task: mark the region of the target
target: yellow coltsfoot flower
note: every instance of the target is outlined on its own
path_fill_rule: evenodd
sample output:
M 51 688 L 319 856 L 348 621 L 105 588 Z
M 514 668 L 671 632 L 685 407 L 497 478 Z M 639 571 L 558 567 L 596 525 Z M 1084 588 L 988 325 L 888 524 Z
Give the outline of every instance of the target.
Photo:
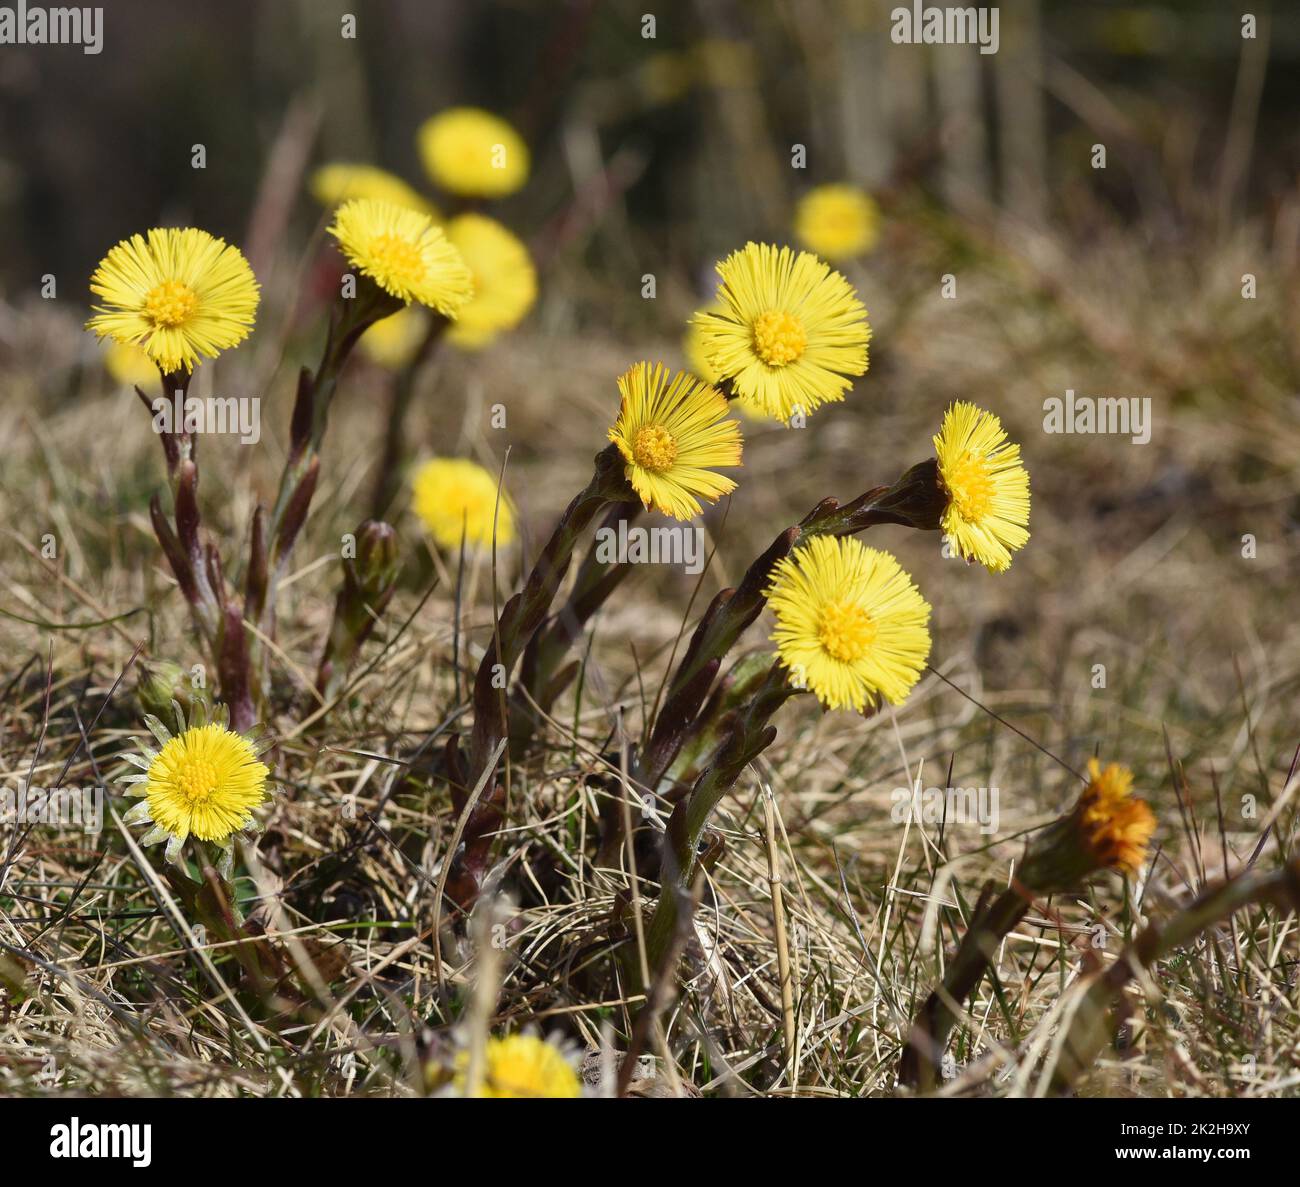
M 197 228 L 156 228 L 118 243 L 103 259 L 90 279 L 90 290 L 103 300 L 85 327 L 118 343 L 139 345 L 164 372 L 190 371 L 203 358 L 215 358 L 219 353 L 240 343 L 252 330 L 259 299 L 259 286 L 247 261 L 237 248 Z
M 314 198 L 323 206 L 334 207 L 352 199 L 367 199 L 385 202 L 408 208 L 435 219 L 439 217 L 435 207 L 401 178 L 382 169 L 365 164 L 336 162 L 321 166 L 310 177 L 309 188 Z
M 499 1038 L 489 1038 L 486 1045 L 482 1081 L 472 1095 L 483 1098 L 576 1098 L 582 1095 L 580 1080 L 565 1054 L 554 1045 L 535 1035 L 518 1034 Z M 458 1055 L 452 1088 L 457 1094 L 464 1095 L 471 1090 L 467 1082 L 468 1052 Z
M 929 607 L 906 572 L 890 554 L 868 548 L 852 537 L 813 537 L 776 565 L 767 600 L 778 621 L 771 638 L 777 645 L 779 660 L 797 687 L 810 689 L 826 709 L 875 707 L 881 697 L 894 704 L 902 703 L 918 678 L 930 652 Z
M 1029 477 L 1020 460 L 1020 446 L 1008 442 L 998 417 L 969 403 L 957 401 L 946 411 L 940 430 L 934 439 L 940 482 L 948 500 L 940 525 L 963 558 L 983 564 L 991 572 L 1003 572 L 1011 565 L 1011 552 L 1023 548 L 1029 539 L 1028 524 L 1030 504 Z
M 207 723 L 202 710 L 187 724 L 179 704 L 171 703 L 180 733 L 172 734 L 156 716 L 146 714 L 144 720 L 160 747 L 142 747 L 142 754 L 122 756 L 142 772 L 122 777 L 119 781 L 130 786 L 127 795 L 143 798 L 123 816 L 124 823 L 152 825 L 141 841 L 145 846 L 166 841 L 165 860 L 178 863 L 185 840 L 192 836 L 222 849 L 220 872 L 228 877 L 235 833 L 253 828 L 253 811 L 267 800 L 269 768 L 258 759 L 272 743 L 256 731 L 246 736 L 228 728 L 225 706 L 218 706 L 213 721 Z
M 816 187 L 803 196 L 796 209 L 794 224 L 795 235 L 806 247 L 825 259 L 834 262 L 853 258 L 870 251 L 879 239 L 880 215 L 875 203 L 866 192 L 853 185 L 836 183 Z
M 462 349 L 478 349 L 487 345 L 501 332 L 514 328 L 532 308 L 537 294 L 536 272 L 526 246 L 501 223 L 482 215 L 468 212 L 446 223 L 446 236 L 461 254 L 473 278 L 474 294 L 460 309 L 455 322 L 448 331 L 448 338 Z
M 128 342 L 110 341 L 104 355 L 104 365 L 114 382 L 131 387 L 143 387 L 159 380 L 158 366 L 141 346 Z
M 701 497 L 713 502 L 736 488 L 735 481 L 715 472 L 716 468 L 741 465 L 743 443 L 739 423 L 728 417 L 728 401 L 722 393 L 689 373 L 679 373 L 669 381 L 669 373 L 664 366 L 639 362 L 617 380 L 622 400 L 618 417 L 608 433 L 626 463 L 625 475 L 643 503 L 679 520 L 689 520 L 702 513 Z
M 788 424 L 795 414 L 806 415 L 825 403 L 842 400 L 853 379 L 867 370 L 870 332 L 866 311 L 846 279 L 809 253 L 752 242 L 717 265 L 721 313 L 697 312 L 702 354 L 721 382 L 730 382 L 736 395 L 751 401 L 766 414 Z
M 424 463 L 415 470 L 412 480 L 414 510 L 440 548 L 451 551 L 459 550 L 463 538 L 467 548 L 491 549 L 494 536 L 498 547 L 508 546 L 515 538 L 514 516 L 510 502 L 502 490 L 498 500 L 498 479 L 483 467 L 468 459 L 436 458 Z
M 458 107 L 445 110 L 426 120 L 417 131 L 417 147 L 429 177 L 446 192 L 462 196 L 496 198 L 514 193 L 527 181 L 530 164 L 528 149 L 517 132 L 508 122 L 484 110 L 470 107 Z
M 428 216 L 399 205 L 367 199 L 352 199 L 339 207 L 329 230 L 350 262 L 384 290 L 401 301 L 422 303 L 453 319 L 472 294 L 473 286 L 469 271 L 459 253 Z

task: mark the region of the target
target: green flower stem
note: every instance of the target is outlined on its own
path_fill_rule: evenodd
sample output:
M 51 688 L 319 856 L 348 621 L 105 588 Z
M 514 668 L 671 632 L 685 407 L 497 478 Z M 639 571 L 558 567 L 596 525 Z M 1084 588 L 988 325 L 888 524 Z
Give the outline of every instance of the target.
M 812 537 L 820 535 L 850 536 L 878 524 L 900 524 L 922 530 L 938 530 L 944 501 L 939 487 L 936 462 L 932 459 L 909 469 L 892 487 L 875 487 L 843 507 L 834 499 L 823 500 L 802 522 L 785 530 L 763 554 L 752 563 L 737 587 L 719 592 L 702 617 L 684 655 L 672 677 L 648 743 L 639 761 L 639 781 L 651 788 L 658 786 L 674 761 L 688 727 L 705 700 L 722 659 L 746 629 L 757 619 L 767 601 L 767 589 L 777 564 Z

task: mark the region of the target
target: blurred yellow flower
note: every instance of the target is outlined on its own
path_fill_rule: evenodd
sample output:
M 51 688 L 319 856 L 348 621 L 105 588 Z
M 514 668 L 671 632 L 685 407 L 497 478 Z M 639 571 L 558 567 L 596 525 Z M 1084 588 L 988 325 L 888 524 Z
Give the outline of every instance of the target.
M 401 370 L 413 360 L 428 332 L 429 320 L 419 306 L 408 306 L 376 322 L 365 331 L 358 342 L 358 347 L 366 357 L 379 366 L 391 370 Z
M 116 383 L 133 387 L 141 387 L 159 380 L 159 369 L 143 347 L 129 342 L 110 341 L 104 355 L 104 365 L 110 376 Z
M 448 239 L 460 252 L 472 275 L 474 288 L 472 297 L 459 311 L 456 321 L 448 331 L 448 338 L 463 349 L 477 349 L 487 345 L 501 332 L 515 327 L 527 314 L 535 302 L 537 291 L 536 273 L 526 246 L 499 222 L 480 214 L 468 213 L 452 219 L 445 228 Z
M 1109 764 L 1103 769 L 1095 757 L 1088 762 L 1089 782 L 1080 798 L 1076 811 L 1080 832 L 1097 865 L 1134 876 L 1145 862 L 1148 844 L 1156 828 L 1156 819 L 1148 804 L 1132 795 L 1133 771 L 1119 764 Z
M 803 196 L 796 208 L 794 224 L 795 235 L 803 245 L 825 259 L 834 262 L 853 258 L 872 250 L 879 238 L 880 215 L 875 202 L 862 190 L 849 184 L 827 184 L 813 189 Z
M 350 262 L 391 295 L 407 302 L 416 301 L 452 318 L 472 294 L 472 283 L 469 271 L 459 253 L 427 216 L 395 204 L 356 198 L 339 207 L 329 230 Z
M 693 320 L 699 325 L 702 354 L 723 383 L 730 382 L 737 396 L 752 400 L 763 412 L 788 424 L 797 413 L 806 415 L 824 403 L 842 400 L 854 377 L 865 373 L 870 332 L 866 312 L 845 278 L 809 253 L 751 243 L 718 264 L 720 313 L 697 312 Z
M 652 507 L 679 520 L 690 520 L 702 512 L 700 497 L 713 501 L 735 489 L 736 482 L 713 471 L 716 467 L 741 466 L 742 441 L 739 423 L 728 418 L 728 401 L 719 391 L 684 371 L 669 381 L 667 368 L 640 361 L 617 380 L 622 397 L 619 415 L 608 435 L 626 462 L 626 477 L 647 508 Z
M 437 219 L 438 213 L 435 207 L 401 178 L 382 169 L 367 164 L 338 162 L 321 166 L 311 175 L 309 187 L 314 198 L 325 207 L 335 207 L 350 199 L 368 199 L 405 207 Z
M 449 193 L 463 196 L 497 198 L 514 193 L 527 182 L 530 162 L 528 149 L 514 128 L 504 120 L 480 108 L 458 107 L 444 110 L 425 121 L 417 131 L 417 146 L 427 173 L 436 184 Z
M 894 704 L 901 703 L 917 680 L 932 646 L 927 625 L 931 610 L 908 575 L 891 554 L 868 548 L 853 538 L 817 536 L 777 563 L 767 597 L 777 621 L 771 639 L 777 644 L 779 660 L 797 686 L 811 690 L 826 709 L 862 709 L 876 705 L 879 696 Z
M 426 462 L 417 468 L 412 478 L 414 510 L 440 548 L 450 551 L 459 550 L 463 534 L 466 547 L 487 549 L 492 546 L 494 529 L 498 548 L 509 545 L 515 538 L 514 518 L 510 503 L 503 490 L 498 501 L 498 482 L 496 476 L 469 459 L 437 458 Z
M 541 1038 L 524 1033 L 500 1038 L 489 1038 L 486 1045 L 483 1079 L 475 1095 L 484 1098 L 576 1098 L 581 1096 L 581 1084 L 575 1071 L 561 1051 Z M 467 1089 L 468 1052 L 458 1056 L 453 1086 L 463 1095 Z
M 1030 537 L 1027 529 L 1030 507 L 1029 476 L 1020 461 L 1020 447 L 1009 442 L 997 416 L 960 400 L 947 409 L 938 434 L 933 438 L 941 484 L 948 500 L 940 525 L 963 558 L 981 563 L 991 572 L 1005 571 L 1011 564 L 1011 552 L 1024 547 Z
M 113 247 L 90 278 L 90 290 L 104 300 L 86 326 L 100 337 L 140 346 L 166 372 L 189 371 L 204 357 L 211 358 L 243 341 L 253 326 L 259 299 L 258 283 L 240 250 L 199 229 L 155 228 L 143 236 L 137 234 Z

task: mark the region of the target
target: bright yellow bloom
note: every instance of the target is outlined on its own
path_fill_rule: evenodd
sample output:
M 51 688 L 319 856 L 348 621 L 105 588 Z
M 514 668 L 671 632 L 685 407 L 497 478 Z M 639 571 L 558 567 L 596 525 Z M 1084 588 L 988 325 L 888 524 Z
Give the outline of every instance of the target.
M 482 109 L 466 107 L 446 109 L 425 121 L 417 131 L 417 146 L 428 175 L 441 188 L 456 195 L 493 198 L 506 196 L 520 189 L 528 178 L 530 161 L 528 149 L 514 128 L 504 120 Z
M 365 331 L 357 343 L 359 348 L 373 363 L 390 370 L 400 370 L 410 363 L 418 351 L 428 332 L 429 319 L 419 307 L 408 306 L 376 322 Z
M 467 548 L 489 549 L 492 545 L 494 530 L 498 547 L 509 545 L 515 538 L 514 518 L 511 506 L 503 491 L 498 501 L 498 479 L 479 464 L 467 459 L 435 458 L 418 467 L 412 478 L 414 509 L 438 545 L 445 550 L 458 550 L 463 536 Z
M 720 313 L 698 312 L 694 320 L 699 324 L 703 354 L 721 380 L 730 381 L 737 395 L 751 400 L 767 414 L 788 424 L 796 412 L 806 415 L 824 403 L 842 400 L 854 377 L 866 372 L 870 331 L 865 310 L 845 278 L 809 253 L 795 253 L 790 248 L 750 243 L 718 264 Z
M 142 756 L 123 756 L 144 773 L 127 776 L 120 781 L 132 785 L 127 794 L 142 798 L 123 818 L 127 824 L 151 823 L 142 843 L 148 845 L 166 840 L 166 860 L 177 862 L 184 841 L 190 836 L 213 843 L 229 853 L 234 833 L 252 827 L 252 812 L 266 800 L 269 769 L 258 757 L 270 744 L 269 739 L 242 735 L 227 728 L 224 707 L 219 707 L 216 720 L 205 724 L 200 716 L 187 725 L 177 705 L 179 733 L 173 735 L 157 718 L 146 714 L 144 721 L 160 744 L 160 749 L 145 748 Z
M 852 537 L 816 536 L 777 564 L 767 598 L 778 622 L 772 636 L 781 664 L 789 671 L 796 686 L 809 688 L 827 709 L 875 707 L 879 696 L 894 704 L 902 703 L 918 678 L 930 652 L 929 607 L 906 572 L 890 554 L 868 548 Z
M 742 441 L 739 423 L 728 418 L 728 401 L 719 391 L 686 372 L 679 373 L 670 381 L 665 367 L 640 361 L 617 380 L 622 399 L 619 416 L 607 435 L 626 461 L 626 477 L 647 508 L 652 507 L 679 520 L 689 520 L 702 513 L 701 496 L 712 502 L 735 489 L 736 482 L 713 471 L 717 467 L 741 466 Z
M 555 1046 L 534 1035 L 518 1034 L 500 1038 L 489 1038 L 485 1048 L 483 1079 L 475 1096 L 486 1098 L 576 1098 L 581 1096 L 581 1084 L 575 1071 L 563 1054 Z M 457 1060 L 454 1088 L 463 1094 L 467 1088 L 468 1053 L 462 1053 Z
M 377 167 L 356 163 L 331 163 L 318 168 L 310 178 L 310 190 L 314 198 L 325 207 L 335 207 L 351 199 L 367 199 L 389 203 L 411 209 L 435 219 L 439 217 L 435 207 L 401 178 Z
M 1133 875 L 1145 864 L 1148 844 L 1156 828 L 1156 817 L 1145 802 L 1132 796 L 1133 775 L 1130 769 L 1118 764 L 1109 764 L 1103 769 L 1095 757 L 1088 762 L 1089 783 L 1080 798 L 1076 811 L 1079 828 L 1086 846 L 1098 866 Z
M 796 208 L 794 224 L 795 236 L 809 249 L 825 259 L 834 262 L 853 258 L 870 251 L 879 239 L 879 210 L 869 195 L 857 187 L 846 184 L 829 184 L 814 188 L 803 196 Z
M 159 380 L 159 369 L 142 346 L 127 342 L 110 341 L 104 355 L 104 365 L 112 379 L 120 384 L 132 387 L 144 387 Z
M 1030 538 L 1027 529 L 1030 508 L 1029 475 L 1020 462 L 1020 446 L 1009 443 L 998 417 L 960 400 L 949 407 L 934 441 L 940 480 L 949 500 L 940 525 L 962 557 L 983 564 L 991 572 L 1005 571 L 1011 564 L 1011 552 L 1022 548 Z
M 478 349 L 488 344 L 501 332 L 515 327 L 531 309 L 537 294 L 536 272 L 526 246 L 505 227 L 491 218 L 475 213 L 468 213 L 452 219 L 446 226 L 447 238 L 460 252 L 472 275 L 474 286 L 473 296 L 460 310 L 448 333 L 449 340 L 465 349 Z
M 113 247 L 90 278 L 90 290 L 104 300 L 86 326 L 100 337 L 138 345 L 166 372 L 189 370 L 203 357 L 212 358 L 242 341 L 252 328 L 259 299 L 258 284 L 247 261 L 237 248 L 199 229 L 155 228 L 143 236 L 137 234 Z

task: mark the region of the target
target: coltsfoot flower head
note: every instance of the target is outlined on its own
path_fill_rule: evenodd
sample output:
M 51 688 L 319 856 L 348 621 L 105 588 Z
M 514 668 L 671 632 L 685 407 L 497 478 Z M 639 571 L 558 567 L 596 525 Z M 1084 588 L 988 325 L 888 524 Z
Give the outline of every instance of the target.
M 803 196 L 796 209 L 794 227 L 796 237 L 809 249 L 825 259 L 834 262 L 853 258 L 870 251 L 878 241 L 880 217 L 875 203 L 867 193 L 853 185 L 837 183 L 816 187 Z
M 498 501 L 498 479 L 483 467 L 468 459 L 436 458 L 422 463 L 412 477 L 414 509 L 440 548 L 451 551 L 459 549 L 463 535 L 466 547 L 488 549 L 492 546 L 494 531 L 498 547 L 509 545 L 515 538 L 514 515 L 509 501 L 503 490 Z
M 128 342 L 110 341 L 104 355 L 104 365 L 113 381 L 126 386 L 143 388 L 152 383 L 157 383 L 159 376 L 158 366 L 141 346 Z
M 906 572 L 890 554 L 867 547 L 853 537 L 816 536 L 776 564 L 767 600 L 778 621 L 771 638 L 777 645 L 779 660 L 798 686 L 810 689 L 826 709 L 850 708 L 860 712 L 883 700 L 900 704 L 916 682 L 929 654 L 931 642 L 928 626 L 930 608 Z
M 458 107 L 445 110 L 424 121 L 417 133 L 417 146 L 427 173 L 435 184 L 450 193 L 463 196 L 497 198 L 514 193 L 527 182 L 530 164 L 529 152 L 521 137 L 509 123 L 485 110 L 469 107 Z
M 949 407 L 934 439 L 940 482 L 948 500 L 940 525 L 963 558 L 983 564 L 990 572 L 1005 571 L 1011 564 L 1011 553 L 1027 544 L 1030 502 L 1029 477 L 1020 460 L 1020 446 L 1009 442 L 997 416 L 960 400 Z
M 428 316 L 418 307 L 408 306 L 372 324 L 358 340 L 358 347 L 364 355 L 379 366 L 391 370 L 400 370 L 413 360 L 430 326 Z
M 485 1098 L 576 1098 L 582 1095 L 580 1080 L 565 1054 L 551 1043 L 535 1035 L 518 1034 L 499 1038 L 489 1038 L 486 1045 L 482 1081 L 474 1095 Z M 453 1091 L 462 1095 L 467 1092 L 468 1052 L 462 1052 L 457 1057 Z
M 439 213 L 432 204 L 401 178 L 382 169 L 365 164 L 336 162 L 319 167 L 311 176 L 309 187 L 314 198 L 323 206 L 334 207 L 352 199 L 368 199 L 405 207 L 436 219 Z
M 499 222 L 479 214 L 469 212 L 446 223 L 446 236 L 461 254 L 473 278 L 474 294 L 460 309 L 456 320 L 448 332 L 449 340 L 465 349 L 477 349 L 487 345 L 501 332 L 514 328 L 532 308 L 537 294 L 536 272 L 526 246 Z
M 720 313 L 697 312 L 703 355 L 721 382 L 730 381 L 736 395 L 750 400 L 766 414 L 788 424 L 797 411 L 807 415 L 824 403 L 842 400 L 854 377 L 865 372 L 868 364 L 867 349 L 870 333 L 866 311 L 846 279 L 810 253 L 751 242 L 718 264 Z
M 1103 767 L 1095 757 L 1088 761 L 1088 781 L 1072 811 L 1031 837 L 1017 876 L 1028 888 L 1040 893 L 1060 893 L 1076 886 L 1091 874 L 1108 869 L 1127 875 L 1135 875 L 1145 863 L 1149 844 L 1156 827 L 1156 817 L 1147 803 L 1132 794 L 1133 773 L 1124 765 L 1111 763 Z
M 269 769 L 259 758 L 270 746 L 270 740 L 256 731 L 246 736 L 229 729 L 224 705 L 217 707 L 213 721 L 207 722 L 201 705 L 188 724 L 178 703 L 171 704 L 180 731 L 173 735 L 156 716 L 145 714 L 144 721 L 158 743 L 158 748 L 142 747 L 142 755 L 123 756 L 141 772 L 125 776 L 119 781 L 130 786 L 126 793 L 141 800 L 124 815 L 125 824 L 151 824 L 142 841 L 145 845 L 166 841 L 165 857 L 170 863 L 179 861 L 182 846 L 189 836 L 212 843 L 223 850 L 222 862 L 227 872 L 235 833 L 253 828 L 253 811 L 267 799 Z
M 473 293 L 471 276 L 460 254 L 428 216 L 399 205 L 367 199 L 354 199 L 340 206 L 329 229 L 349 261 L 393 297 L 431 307 L 452 319 Z
M 202 358 L 211 358 L 243 341 L 253 326 L 259 299 L 259 286 L 247 261 L 237 248 L 197 228 L 157 228 L 118 243 L 103 259 L 90 279 L 90 290 L 104 302 L 94 306 L 95 315 L 87 323 L 87 329 L 120 343 L 139 345 L 158 366 L 166 372 L 190 371 Z
M 678 520 L 689 520 L 702 513 L 701 497 L 712 502 L 736 488 L 736 482 L 715 472 L 717 467 L 741 466 L 742 441 L 739 423 L 728 417 L 728 401 L 723 394 L 691 374 L 680 372 L 670 380 L 666 367 L 639 362 L 617 380 L 622 399 L 618 418 L 607 434 L 626 462 L 625 475 L 647 509 L 652 507 Z

